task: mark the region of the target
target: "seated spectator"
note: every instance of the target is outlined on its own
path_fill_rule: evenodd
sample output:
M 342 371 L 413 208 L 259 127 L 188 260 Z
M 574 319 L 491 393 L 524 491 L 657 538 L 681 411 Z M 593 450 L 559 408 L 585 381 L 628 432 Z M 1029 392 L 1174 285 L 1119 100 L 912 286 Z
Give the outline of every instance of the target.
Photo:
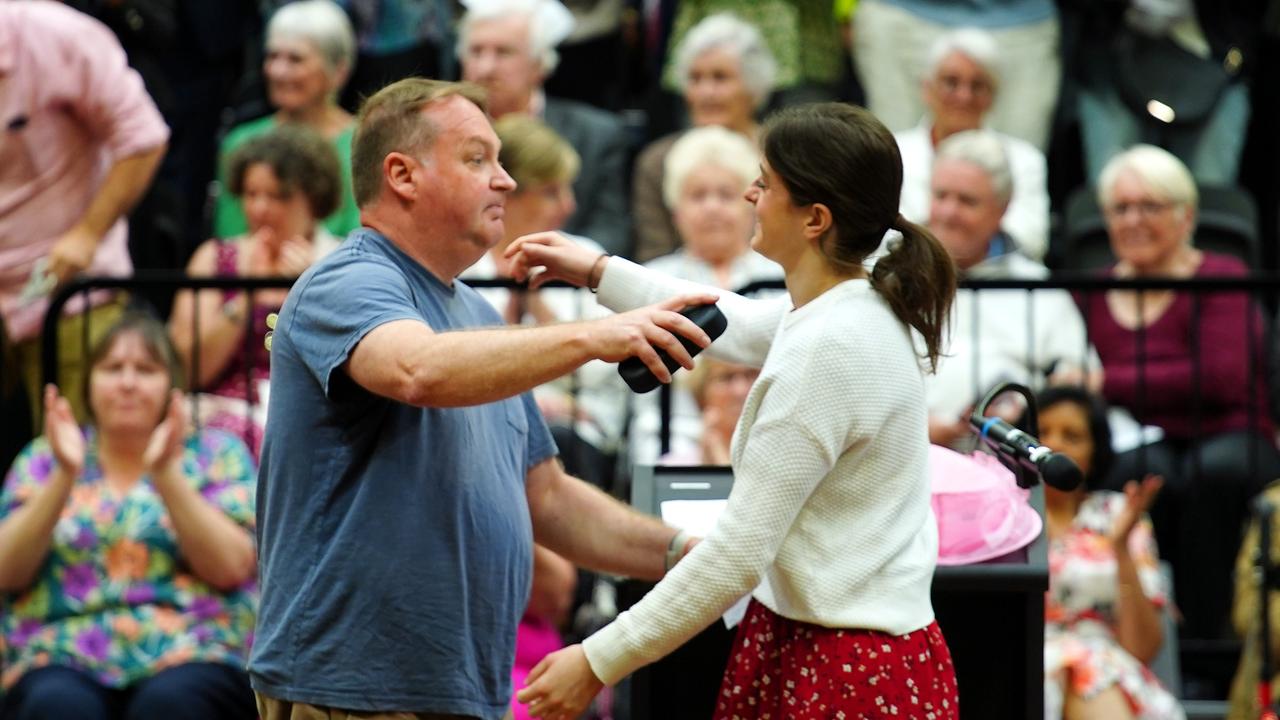
M 580 171 L 573 187 L 577 205 L 564 227 L 567 232 L 594 240 L 612 253 L 627 256 L 631 253 L 625 174 L 630 148 L 626 132 L 618 116 L 582 103 L 547 96 L 541 86 L 559 62 L 555 47 L 568 36 L 574 26 L 571 14 L 558 0 L 470 0 L 458 28 L 458 50 L 463 80 L 477 83 L 488 91 L 488 110 L 494 119 L 512 113 L 521 113 L 540 118 L 569 143 L 581 159 Z
M 1152 509 L 1158 539 L 1175 570 L 1176 595 L 1184 615 L 1183 635 L 1193 638 L 1224 638 L 1230 597 L 1230 576 L 1249 499 L 1261 489 L 1263 480 L 1280 475 L 1280 458 L 1273 443 L 1274 427 L 1268 412 L 1262 319 L 1247 293 L 1114 290 L 1080 297 L 1089 332 L 1103 365 L 1102 393 L 1113 406 L 1124 407 L 1139 423 L 1160 428 L 1164 439 L 1120 454 L 1106 486 L 1114 489 L 1127 479 L 1149 472 L 1165 477 L 1165 489 Z M 1192 244 L 1198 191 L 1186 166 L 1166 150 L 1139 145 L 1113 158 L 1102 172 L 1098 193 L 1116 263 L 1106 274 L 1116 278 L 1176 279 L 1247 276 L 1248 271 L 1238 259 L 1197 250 Z
M 716 13 L 731 12 L 757 28 L 768 44 L 770 53 L 778 64 L 776 86 L 782 106 L 833 100 L 844 69 L 840 31 L 836 23 L 832 3 L 826 0 L 681 0 L 675 4 L 669 47 L 679 47 L 688 33 L 705 19 Z M 668 53 L 662 79 L 663 85 L 669 89 L 678 89 L 681 81 L 678 57 Z
M 1045 390 L 1037 397 L 1039 437 L 1045 446 L 1070 458 L 1081 468 L 1086 481 L 1072 492 L 1044 486 L 1050 586 L 1046 595 L 1045 650 L 1045 718 L 1169 719 L 1184 717 L 1178 702 L 1146 667 L 1155 657 L 1164 639 L 1160 614 L 1169 598 L 1158 564 L 1157 548 L 1146 511 L 1163 483 L 1155 476 L 1125 482 L 1124 493 L 1096 489 L 1098 480 L 1106 474 L 1111 456 L 1106 410 L 1100 400 L 1079 387 L 1058 387 Z
M 237 439 L 215 430 L 189 435 L 178 362 L 161 323 L 146 316 L 127 315 L 90 351 L 84 395 L 94 421 L 82 432 L 66 400 L 53 385 L 46 387 L 44 433 L 25 448 L 9 471 L 0 494 L 0 645 L 3 649 L 0 718 L 196 718 L 214 720 L 257 717 L 255 702 L 244 667 L 254 623 L 256 560 L 253 540 L 255 469 L 246 448 Z
M 233 152 L 228 163 L 228 189 L 242 203 L 248 224 L 247 234 L 230 238 L 209 240 L 199 247 L 187 265 L 187 274 L 197 277 L 298 277 L 310 264 L 336 247 L 341 241 L 329 233 L 318 220 L 332 213 L 342 192 L 340 164 L 330 144 L 304 126 L 282 126 L 247 141 Z M 265 419 L 265 398 L 259 394 L 269 374 L 269 355 L 264 346 L 266 316 L 282 307 L 287 288 L 258 290 L 183 291 L 176 296 L 169 331 L 190 378 L 191 387 L 202 393 L 195 400 L 198 423 L 228 431 L 244 439 L 256 458 L 260 450 Z
M 1003 381 L 1018 382 L 1035 389 L 1045 384 L 1050 374 L 1085 367 L 1090 358 L 1083 321 L 1070 295 L 1062 290 L 1041 290 L 1030 294 L 1021 290 L 958 290 L 954 299 L 946 351 L 939 359 L 935 374 L 925 376 L 931 442 L 966 450 L 973 440 L 967 422 L 973 406 L 992 387 Z M 929 226 L 956 264 L 963 279 L 1047 279 L 1048 269 L 1023 254 L 1000 227 L 1014 189 L 1003 140 L 991 131 L 965 131 L 943 141 L 933 162 Z
M 215 201 L 213 235 L 224 239 L 244 235 L 250 228 L 239 199 L 231 193 L 228 163 L 233 152 L 244 143 L 285 123 L 296 123 L 306 126 L 332 144 L 340 161 L 341 175 L 341 195 L 335 208 L 324 216 L 323 223 L 328 231 L 341 238 L 361 224 L 352 189 L 350 161 L 355 119 L 337 104 L 338 95 L 349 76 L 355 55 L 354 32 L 345 12 L 331 0 L 303 0 L 285 5 L 273 14 L 266 28 L 266 55 L 263 68 L 269 102 L 276 109 L 273 114 L 238 125 L 226 135 L 219 150 L 219 179 Z
M 752 25 L 729 14 L 717 14 L 705 18 L 689 31 L 674 54 L 676 73 L 691 123 L 694 127 L 719 126 L 740 134 L 754 144 L 758 133 L 756 114 L 770 98 L 776 71 L 775 62 L 759 31 Z M 643 149 L 636 159 L 632 182 L 632 208 L 634 220 L 635 260 L 644 262 L 679 249 L 680 240 L 664 191 L 664 170 L 667 156 L 681 131 L 656 140 Z
M 672 213 L 680 237 L 681 249 L 650 261 L 645 265 L 677 278 L 734 291 L 756 281 L 783 279 L 783 268 L 749 247 L 755 221 L 752 206 L 741 198 L 759 172 L 759 153 L 754 144 L 739 134 L 717 126 L 691 128 L 674 143 L 666 158 L 663 182 L 664 199 Z M 660 436 L 662 423 L 658 392 L 636 397 L 631 427 L 631 460 L 638 463 L 654 463 L 661 454 Z M 688 390 L 673 385 L 670 419 L 670 451 L 681 457 L 699 451 L 703 417 Z
M 97 276 L 129 276 L 132 272 L 126 215 L 147 190 L 165 152 L 169 131 L 137 72 L 131 68 L 117 38 L 101 23 L 60 3 L 0 2 L 0 98 L 7 127 L 0 135 L 0 359 L 0 406 L 12 411 L 21 404 L 18 380 L 31 407 L 31 424 L 18 431 L 8 417 L 0 421 L 0 435 L 7 437 L 37 428 L 41 396 L 42 325 L 49 307 L 49 295 L 81 273 Z M 58 345 L 58 382 L 70 388 L 82 384 L 87 346 L 120 317 L 125 303 L 110 292 L 99 291 L 69 300 L 56 324 Z M 68 399 L 78 419 L 87 417 L 78 396 Z
M 951 0 L 860 0 L 852 19 L 854 64 L 868 100 L 868 108 L 893 131 L 905 129 L 918 120 L 922 109 L 915 92 L 921 79 L 931 70 L 930 49 L 940 37 L 958 28 L 979 28 L 990 36 L 1000 51 L 1000 63 L 991 69 L 1000 76 L 1002 90 L 989 119 L 992 129 L 1028 141 L 1042 152 L 1047 151 L 1061 77 L 1059 5 L 1068 8 L 1081 3 L 1057 3 L 1052 0 L 1001 0 L 997 2 L 955 2 Z M 1120 6 L 1126 2 L 1107 3 L 1095 3 Z
M 686 451 L 682 454 L 673 452 L 663 456 L 659 462 L 668 465 L 731 465 L 730 449 L 731 441 L 749 391 L 761 369 L 736 364 L 708 356 L 699 360 L 693 372 L 686 376 L 689 390 L 701 413 L 701 436 L 696 452 Z
M 510 277 L 508 260 L 502 257 L 505 250 L 517 237 L 535 232 L 559 230 L 575 208 L 573 185 L 579 166 L 578 156 L 570 145 L 543 122 L 524 114 L 508 114 L 494 124 L 501 143 L 499 160 L 518 185 L 506 201 L 503 240 L 459 276 L 464 280 Z M 576 476 L 604 487 L 626 422 L 628 392 L 613 364 L 592 360 L 573 373 L 535 389 L 534 394 L 556 440 L 567 469 Z M 511 324 L 537 324 L 603 317 L 610 313 L 596 303 L 592 294 L 569 288 L 545 288 L 540 290 L 511 292 L 503 288 L 482 288 L 478 291 Z M 575 241 L 599 254 L 605 249 L 587 238 L 573 237 Z
M 904 172 L 900 211 L 909 220 L 923 223 L 930 215 L 929 184 L 934 153 L 938 145 L 953 134 L 983 127 L 998 90 L 997 62 L 998 48 L 991 36 L 979 30 L 965 29 L 942 34 L 930 49 L 928 70 L 921 82 L 920 89 L 928 112 L 916 127 L 895 133 L 901 152 Z M 1024 255 L 1034 260 L 1043 260 L 1048 244 L 1049 205 L 1046 162 L 1042 152 L 1024 140 L 991 131 L 1003 146 L 1011 174 L 1011 194 L 1002 227 Z

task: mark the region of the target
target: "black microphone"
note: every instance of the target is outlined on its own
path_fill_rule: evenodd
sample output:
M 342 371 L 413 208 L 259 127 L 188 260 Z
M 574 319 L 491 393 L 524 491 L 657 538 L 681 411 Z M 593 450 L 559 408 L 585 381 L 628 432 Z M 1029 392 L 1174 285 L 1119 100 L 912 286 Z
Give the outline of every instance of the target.
M 656 375 L 637 357 L 633 356 L 621 362 L 618 366 L 618 372 L 634 393 L 648 393 L 661 384 Z M 688 318 L 705 331 L 713 342 L 727 329 L 727 319 L 715 303 L 687 307 L 679 312 Z M 693 341 L 676 331 L 675 336 L 691 356 L 695 356 L 703 349 Z M 670 372 L 675 373 L 682 365 L 664 350 L 658 349 L 658 355 Z
M 1073 491 L 1083 480 L 1083 475 L 1079 467 L 1068 457 L 1043 446 L 1037 438 L 996 417 L 984 417 L 975 415 L 970 418 L 970 423 L 984 441 L 1003 452 L 1029 471 L 1038 473 L 1046 484 L 1063 491 Z

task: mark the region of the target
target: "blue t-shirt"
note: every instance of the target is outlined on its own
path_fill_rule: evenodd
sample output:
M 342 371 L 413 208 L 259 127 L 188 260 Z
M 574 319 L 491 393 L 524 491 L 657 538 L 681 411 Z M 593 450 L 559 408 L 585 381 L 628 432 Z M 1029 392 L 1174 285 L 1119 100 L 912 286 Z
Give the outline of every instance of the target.
M 269 412 L 259 476 L 258 521 L 261 604 L 249 666 L 254 688 L 273 698 L 352 710 L 429 712 L 498 718 L 508 709 L 517 623 L 527 601 L 532 573 L 532 532 L 525 492 L 526 471 L 557 451 L 530 393 L 474 407 L 435 409 L 414 408 L 368 392 L 340 369 L 357 343 L 374 327 L 400 319 L 420 320 L 439 333 L 502 323 L 490 305 L 461 281 L 447 287 L 378 233 L 362 228 L 299 279 L 282 309 L 273 340 Z

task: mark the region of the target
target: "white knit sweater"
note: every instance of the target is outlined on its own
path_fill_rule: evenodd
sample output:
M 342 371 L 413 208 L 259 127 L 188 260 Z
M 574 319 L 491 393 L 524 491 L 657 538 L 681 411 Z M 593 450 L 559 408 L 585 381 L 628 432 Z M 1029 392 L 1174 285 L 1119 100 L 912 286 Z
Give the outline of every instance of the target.
M 608 685 L 665 655 L 711 623 L 739 598 L 754 590 L 755 599 L 784 617 L 830 627 L 861 628 L 901 635 L 922 628 L 934 620 L 929 593 L 937 552 L 936 527 L 929 504 L 926 422 L 921 371 L 908 330 L 864 279 L 842 283 L 794 311 L 787 296 L 758 302 L 717 290 L 729 329 L 707 352 L 740 363 L 764 366 L 747 399 L 732 444 L 735 485 L 717 527 L 642 600 L 583 643 L 594 673 Z M 665 277 L 618 258 L 609 259 L 599 288 L 601 302 L 616 311 L 637 308 L 698 286 Z

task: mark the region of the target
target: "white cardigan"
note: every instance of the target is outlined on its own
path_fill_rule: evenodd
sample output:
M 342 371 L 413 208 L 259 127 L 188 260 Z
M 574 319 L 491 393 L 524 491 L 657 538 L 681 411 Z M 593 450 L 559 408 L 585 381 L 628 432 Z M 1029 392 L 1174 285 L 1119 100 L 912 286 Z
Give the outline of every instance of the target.
M 715 531 L 682 560 L 645 598 L 583 643 L 595 675 L 608 684 L 667 654 L 715 620 L 740 597 L 752 592 L 763 605 L 788 618 L 830 627 L 879 630 L 897 635 L 919 630 L 934 620 L 929 591 L 937 553 L 937 531 L 930 507 L 922 373 L 909 332 L 865 279 L 846 281 L 794 311 L 788 296 L 759 301 L 671 279 L 619 258 L 609 259 L 599 287 L 600 302 L 617 311 L 640 307 L 692 288 L 715 291 L 729 328 L 708 352 L 726 359 L 763 368 L 746 401 L 732 445 L 735 486 Z
M 1050 203 L 1047 187 L 1047 169 L 1045 157 L 1035 146 L 1021 139 L 992 131 L 1003 143 L 1012 178 L 1012 195 L 1002 222 L 1002 229 L 1014 239 L 1022 253 L 1035 260 L 1042 260 L 1048 247 L 1048 236 Z M 902 158 L 904 173 L 900 204 L 901 215 L 914 222 L 927 225 L 930 211 L 930 183 L 935 151 L 930 137 L 931 127 L 927 119 L 916 127 L 895 133 Z

